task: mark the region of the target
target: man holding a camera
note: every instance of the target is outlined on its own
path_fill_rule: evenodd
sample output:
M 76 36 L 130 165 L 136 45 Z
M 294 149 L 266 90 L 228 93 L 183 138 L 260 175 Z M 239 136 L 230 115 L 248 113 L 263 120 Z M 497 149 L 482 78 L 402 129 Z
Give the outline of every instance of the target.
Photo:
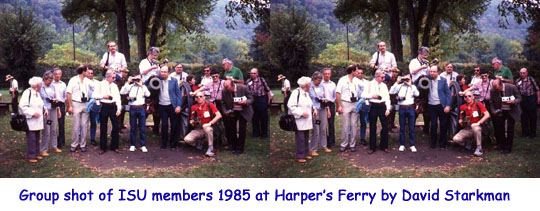
M 224 84 L 224 89 L 222 92 L 222 108 L 225 112 L 227 122 L 225 124 L 230 126 L 226 131 L 227 139 L 232 146 L 233 153 L 238 155 L 243 153 L 244 149 L 246 133 L 246 123 L 251 120 L 254 112 L 251 105 L 253 102 L 253 98 L 247 86 L 242 84 L 236 84 L 231 80 L 226 80 Z M 237 129 L 237 122 L 239 127 Z
M 356 65 L 350 65 L 346 67 L 347 74 L 339 79 L 336 88 L 336 101 L 337 109 L 338 113 L 343 114 L 342 121 L 340 152 L 344 152 L 348 146 L 351 152 L 356 152 L 356 140 L 355 140 L 357 129 L 359 114 L 355 111 L 356 105 L 359 99 L 358 93 L 360 89 L 364 88 L 364 84 L 356 77 L 358 69 Z M 348 135 L 350 130 L 350 136 Z
M 521 101 L 521 95 L 517 87 L 509 83 L 503 83 L 503 80 L 499 79 L 495 79 L 492 83 L 493 88 L 491 90 L 491 98 L 490 105 L 493 112 L 495 123 L 494 128 L 497 141 L 503 154 L 511 154 L 515 130 L 514 129 L 515 121 L 520 121 L 521 111 L 520 103 Z
M 417 152 L 414 141 L 415 137 L 414 129 L 415 123 L 415 116 L 414 107 L 415 109 L 414 99 L 419 96 L 419 92 L 417 88 L 412 83 L 411 74 L 408 72 L 403 72 L 402 76 L 398 77 L 396 82 L 391 88 L 389 93 L 396 96 L 397 102 L 399 106 L 399 114 L 400 136 L 400 144 L 399 151 L 405 151 L 405 126 L 407 123 L 409 134 L 409 143 L 411 152 Z
M 65 147 L 65 122 L 66 106 L 65 101 L 66 103 L 66 84 L 62 81 L 61 80 L 62 74 L 62 70 L 58 68 L 54 68 L 53 71 L 54 79 L 52 83 L 55 89 L 56 100 L 58 101 L 58 106 L 61 114 L 59 119 L 58 120 L 58 148 L 63 148 L 64 145 Z
M 75 152 L 75 151 L 79 145 L 82 152 L 86 152 L 86 137 L 88 129 L 89 115 L 87 111 L 87 107 L 89 99 L 89 91 L 93 86 L 92 82 L 86 77 L 86 71 L 89 69 L 84 65 L 79 65 L 76 69 L 78 75 L 74 76 L 69 81 L 66 90 L 66 99 L 67 109 L 68 113 L 72 114 L 73 118 L 72 125 L 72 140 L 70 150 L 70 152 Z
M 208 149 L 205 155 L 210 157 L 214 156 L 213 139 L 213 125 L 217 123 L 221 118 L 221 114 L 213 103 L 207 102 L 206 103 L 205 96 L 202 92 L 198 92 L 195 97 L 197 104 L 192 106 L 191 109 L 190 123 L 195 129 L 190 132 L 184 139 L 185 142 L 190 145 L 195 146 L 197 139 L 206 137 L 208 144 Z
M 463 127 L 453 138 L 453 142 L 459 144 L 463 146 L 465 140 L 472 137 L 476 140 L 477 147 L 474 153 L 475 156 L 483 156 L 482 143 L 482 129 L 481 125 L 485 123 L 490 117 L 489 113 L 483 104 L 479 102 L 476 102 L 475 97 L 472 92 L 466 91 L 464 95 L 465 97 L 466 104 L 461 105 L 460 110 L 459 121 L 458 123 Z
M 391 106 L 389 93 L 386 85 L 384 82 L 385 78 L 385 74 L 383 70 L 378 70 L 375 72 L 374 79 L 370 82 L 369 82 L 362 94 L 362 97 L 367 99 L 370 106 L 369 116 L 370 128 L 370 138 L 369 143 L 370 149 L 367 154 L 373 154 L 376 150 L 377 124 L 377 119 L 379 119 L 381 123 L 382 128 L 380 132 L 381 139 L 380 143 L 379 148 L 388 154 L 390 152 L 388 148 L 388 118 L 387 118 L 390 113 Z
M 130 109 L 129 108 L 130 126 L 130 141 L 131 145 L 129 151 L 133 152 L 136 148 L 136 142 L 135 144 L 137 128 L 139 129 L 140 149 L 143 152 L 148 152 L 148 151 L 145 145 L 146 134 L 145 131 L 146 115 L 145 108 L 145 99 L 150 96 L 150 92 L 147 87 L 142 85 L 142 78 L 139 73 L 135 73 L 133 76 L 128 78 L 128 82 L 122 88 L 120 92 L 121 95 L 127 95 L 128 104 Z
M 120 94 L 117 86 L 114 82 L 116 78 L 116 73 L 112 70 L 108 70 L 105 76 L 106 76 L 105 80 L 100 82 L 96 89 L 94 94 L 94 98 L 99 99 L 99 102 L 95 102 L 101 104 L 100 119 L 100 150 L 99 154 L 105 153 L 107 146 L 107 129 L 108 119 L 110 119 L 112 125 L 111 138 L 111 142 L 110 149 L 116 152 L 116 153 L 120 153 L 119 146 L 119 130 L 118 117 L 121 113 L 121 103 Z

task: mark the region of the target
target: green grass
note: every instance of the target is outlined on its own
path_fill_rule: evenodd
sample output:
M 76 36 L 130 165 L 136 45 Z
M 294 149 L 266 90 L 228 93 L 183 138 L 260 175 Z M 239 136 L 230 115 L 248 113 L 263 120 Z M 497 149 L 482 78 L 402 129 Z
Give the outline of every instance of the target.
M 250 126 L 248 123 L 248 130 L 245 153 L 239 156 L 232 155 L 229 151 L 223 151 L 219 153 L 215 161 L 206 162 L 183 169 L 173 167 L 163 168 L 155 168 L 132 170 L 124 168 L 114 168 L 110 170 L 102 171 L 79 162 L 66 152 L 52 155 L 43 159 L 36 164 L 30 164 L 25 160 L 26 148 L 26 144 L 25 133 L 13 131 L 10 127 L 9 122 L 9 116 L 0 116 L 0 177 L 13 177 L 17 178 L 24 177 L 81 177 L 85 178 L 92 177 L 120 177 L 124 178 L 131 177 L 241 177 L 268 177 L 268 163 L 269 147 L 268 140 L 252 139 Z M 71 123 L 71 117 L 66 118 L 66 137 L 69 142 Z M 148 135 L 147 142 L 153 142 L 158 143 L 160 140 L 160 136 Z M 127 140 L 120 139 L 120 146 L 127 144 Z M 147 134 L 151 134 L 151 130 L 147 130 Z M 126 114 L 126 125 L 128 119 Z

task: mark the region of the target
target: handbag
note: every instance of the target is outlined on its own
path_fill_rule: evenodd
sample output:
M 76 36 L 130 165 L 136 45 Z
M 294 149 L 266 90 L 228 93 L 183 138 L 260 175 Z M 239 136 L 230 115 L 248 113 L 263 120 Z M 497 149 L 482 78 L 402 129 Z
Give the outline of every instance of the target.
M 98 105 L 95 99 L 90 100 L 92 101 L 90 105 L 90 111 L 97 113 L 100 113 L 102 106 L 101 104 Z
M 155 102 L 151 100 L 147 100 L 146 104 L 145 105 L 145 111 L 146 115 L 152 114 L 156 112 L 156 102 Z
M 282 116 L 281 114 L 279 121 L 279 125 L 282 130 L 289 131 L 297 131 L 296 121 L 294 116 L 290 114 L 283 114 Z M 298 103 L 300 94 L 298 92 L 297 99 L 297 105 Z
M 25 131 L 25 132 L 29 130 L 27 122 L 26 116 L 22 114 L 12 114 L 10 122 L 10 124 L 13 130 L 18 131 Z M 28 103 L 29 104 L 30 104 L 30 100 L 31 94 L 29 94 Z M 28 91 L 30 92 L 29 88 Z

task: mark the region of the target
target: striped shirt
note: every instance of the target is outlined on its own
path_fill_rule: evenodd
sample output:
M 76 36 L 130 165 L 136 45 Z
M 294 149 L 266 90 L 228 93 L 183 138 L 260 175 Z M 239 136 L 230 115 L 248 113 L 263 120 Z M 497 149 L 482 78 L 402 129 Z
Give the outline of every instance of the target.
M 258 80 L 255 81 L 250 78 L 251 79 L 246 80 L 246 83 L 250 91 L 254 97 L 258 97 L 267 95 L 267 94 L 270 90 L 270 89 L 266 82 L 262 77 L 258 77 Z
M 517 87 L 520 92 L 522 96 L 531 96 L 536 94 L 536 92 L 540 90 L 535 80 L 531 77 L 527 77 L 527 80 L 523 80 L 522 78 L 517 79 L 515 82 L 516 87 Z

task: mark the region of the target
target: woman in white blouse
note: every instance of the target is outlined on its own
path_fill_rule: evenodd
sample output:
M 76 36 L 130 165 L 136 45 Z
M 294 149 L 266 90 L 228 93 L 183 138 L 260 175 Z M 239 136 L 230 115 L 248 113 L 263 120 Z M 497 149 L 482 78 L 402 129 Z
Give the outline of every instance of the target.
M 22 114 L 26 116 L 29 130 L 26 132 L 27 142 L 27 158 L 30 163 L 34 163 L 43 158 L 39 154 L 39 148 L 40 132 L 44 127 L 44 117 L 48 116 L 48 111 L 44 107 L 44 103 L 41 97 L 39 92 L 41 88 L 42 78 L 38 77 L 33 77 L 29 80 L 29 84 L 31 87 L 23 92 L 19 105 Z
M 312 114 L 317 117 L 317 111 L 313 109 L 313 103 L 308 93 L 308 91 L 310 88 L 311 79 L 308 77 L 302 77 L 297 81 L 299 88 L 293 91 L 287 105 L 289 109 L 289 113 L 295 117 L 297 127 L 297 131 L 295 131 L 296 151 L 296 157 L 297 161 L 301 163 L 305 163 L 307 159 L 311 159 L 312 157 L 308 155 L 309 147 L 308 143 L 309 139 L 309 132 L 313 127 L 312 118 Z

